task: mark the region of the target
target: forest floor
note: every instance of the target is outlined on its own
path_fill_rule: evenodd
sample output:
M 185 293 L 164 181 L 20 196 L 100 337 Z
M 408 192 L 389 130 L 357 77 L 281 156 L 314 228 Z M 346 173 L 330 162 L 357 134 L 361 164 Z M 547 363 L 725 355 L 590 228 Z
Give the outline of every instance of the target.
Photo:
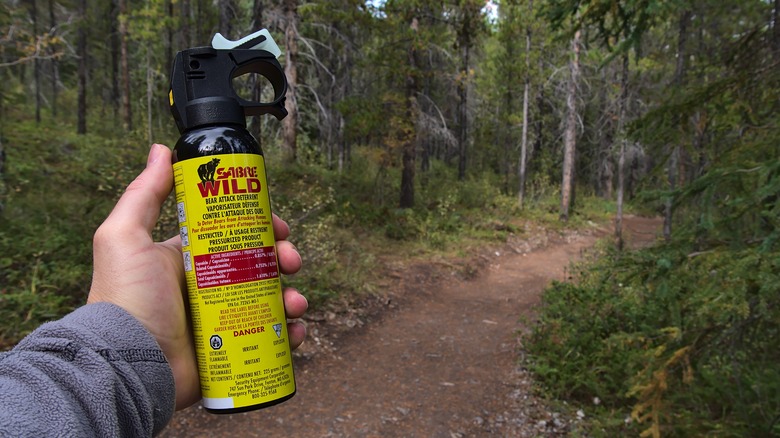
M 382 292 L 352 303 L 344 303 L 306 316 L 308 334 L 306 342 L 295 352 L 295 375 L 298 388 L 297 395 L 285 403 L 262 410 L 226 416 L 208 414 L 198 405 L 177 413 L 161 437 L 274 437 L 279 436 L 320 437 L 463 437 L 491 436 L 520 437 L 564 435 L 576 427 L 585 413 L 561 411 L 533 393 L 534 381 L 521 362 L 524 353 L 520 334 L 530 331 L 543 290 L 553 280 L 566 280 L 571 263 L 584 257 L 599 238 L 611 236 L 612 227 L 592 224 L 589 229 L 563 232 L 535 228 L 508 240 L 506 244 L 463 259 L 405 260 L 386 260 Z M 647 245 L 656 239 L 661 227 L 659 220 L 633 216 L 625 218 L 624 225 L 630 245 Z

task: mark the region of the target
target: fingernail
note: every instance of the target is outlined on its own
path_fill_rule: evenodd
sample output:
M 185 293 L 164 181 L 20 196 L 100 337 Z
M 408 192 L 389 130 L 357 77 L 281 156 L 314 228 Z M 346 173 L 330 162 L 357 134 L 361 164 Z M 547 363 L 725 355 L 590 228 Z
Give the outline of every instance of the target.
M 153 144 L 150 149 L 150 150 L 147 161 L 147 167 L 149 166 L 158 160 L 160 155 L 161 149 L 163 146 L 159 144 Z

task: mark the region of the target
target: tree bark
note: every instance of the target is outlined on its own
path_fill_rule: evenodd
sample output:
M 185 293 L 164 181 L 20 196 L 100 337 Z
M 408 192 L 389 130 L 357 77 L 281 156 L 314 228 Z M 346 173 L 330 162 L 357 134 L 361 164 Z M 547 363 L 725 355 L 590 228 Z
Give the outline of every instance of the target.
M 234 0 L 219 0 L 218 4 L 219 6 L 219 20 L 218 29 L 221 34 L 228 39 L 235 38 L 233 34 L 233 22 L 236 21 L 236 5 Z
M 191 23 L 191 0 L 181 0 L 180 19 L 180 49 L 185 49 L 193 46 L 192 30 Z
M 461 49 L 461 70 L 460 79 L 458 85 L 458 94 L 459 98 L 458 105 L 458 139 L 459 149 L 458 172 L 458 178 L 461 182 L 465 179 L 467 163 L 468 143 L 468 93 L 469 55 L 470 49 L 468 45 L 464 45 Z
M 622 59 L 622 63 L 619 105 L 616 138 L 619 142 L 618 176 L 617 199 L 617 208 L 615 224 L 615 232 L 616 246 L 618 250 L 622 250 L 624 246 L 624 242 L 622 230 L 623 220 L 623 212 L 625 181 L 625 170 L 626 138 L 624 126 L 625 126 L 628 101 L 628 89 L 629 57 L 628 52 L 624 52 Z
M 87 18 L 86 14 L 87 8 L 87 0 L 80 0 L 78 4 L 78 13 L 80 21 L 77 33 L 77 41 L 78 69 L 77 74 L 78 78 L 77 119 L 77 134 L 86 134 L 87 130 L 87 125 L 86 121 L 87 113 L 86 89 L 87 75 Z
M 684 10 L 681 14 L 679 21 L 678 34 L 677 61 L 673 81 L 674 87 L 680 87 L 683 85 L 686 72 L 686 66 L 685 59 L 686 55 L 687 31 L 687 24 L 691 17 L 691 10 Z M 668 161 L 667 170 L 668 185 L 670 191 L 674 191 L 677 187 L 678 171 L 680 151 L 679 141 L 672 146 Z M 665 201 L 664 210 L 663 237 L 667 242 L 671 240 L 672 231 L 673 209 L 673 200 L 670 195 Z M 683 122 L 678 116 L 674 116 L 674 124 L 679 125 L 681 129 Z
M 349 142 L 353 139 L 348 139 L 345 130 L 347 122 L 339 110 L 334 112 L 338 115 L 339 124 L 338 129 L 338 172 L 342 173 L 349 164 L 351 160 L 351 150 Z M 353 47 L 347 47 L 344 56 L 344 70 L 345 76 L 343 82 L 341 96 L 342 100 L 346 96 L 350 95 L 352 87 L 352 74 L 354 66 L 353 57 Z
M 417 81 L 415 76 L 417 68 L 416 53 L 416 47 L 418 35 L 418 17 L 412 17 L 410 27 L 414 35 L 407 51 L 408 71 L 405 80 L 405 117 L 409 130 L 400 130 L 401 142 L 403 146 L 402 157 L 402 175 L 399 208 L 413 208 L 415 196 L 414 189 L 416 146 L 416 135 L 415 131 L 417 112 L 416 94 L 417 90 Z
M 611 105 L 607 91 L 611 88 L 607 85 L 612 78 L 606 69 L 601 69 L 601 79 L 605 86 L 599 87 L 598 100 L 603 116 L 603 120 L 598 122 L 598 133 L 599 159 L 597 175 L 597 194 L 607 200 L 613 199 L 614 179 L 613 156 L 614 136 L 615 132 L 611 123 L 612 117 Z
M 459 97 L 458 106 L 458 140 L 459 146 L 458 177 L 461 182 L 465 179 L 467 166 L 469 140 L 468 135 L 469 130 L 468 123 L 468 99 L 470 76 L 470 56 L 476 30 L 476 25 L 479 15 L 479 8 L 483 5 L 470 0 L 461 1 L 461 22 L 458 31 L 458 43 L 461 53 L 461 65 L 458 86 L 458 93 Z
M 120 55 L 120 78 L 121 83 L 120 88 L 123 126 L 126 131 L 133 130 L 132 121 L 131 90 L 129 67 L 129 57 L 127 40 L 128 36 L 128 27 L 127 23 L 128 17 L 127 4 L 127 0 L 119 0 L 119 33 Z
M 298 82 L 297 65 L 298 50 L 297 43 L 297 23 L 298 19 L 297 8 L 297 0 L 285 0 L 284 6 L 284 10 L 286 22 L 285 29 L 285 45 L 286 49 L 285 60 L 285 72 L 288 83 L 285 106 L 289 115 L 282 121 L 282 132 L 285 161 L 290 162 L 295 162 L 297 158 L 297 128 L 298 120 L 297 89 Z
M 173 23 L 175 17 L 174 12 L 173 0 L 165 0 L 165 5 L 167 13 L 168 18 L 165 23 L 166 31 L 166 58 L 167 62 L 172 63 L 173 61 L 173 52 L 175 43 L 174 40 L 174 31 L 172 23 Z
M 564 149 L 563 172 L 561 195 L 560 220 L 564 221 L 568 221 L 570 213 L 570 206 L 574 182 L 574 174 L 576 147 L 577 115 L 577 92 L 579 77 L 579 58 L 581 31 L 576 31 L 572 40 L 572 57 L 570 63 L 570 76 L 567 93 L 567 110 L 566 129 L 564 135 Z
M 254 0 L 252 11 L 252 20 L 250 26 L 250 31 L 254 32 L 262 28 L 263 14 L 264 9 L 262 0 Z M 258 143 L 262 146 L 263 117 L 259 116 L 254 116 L 250 118 L 248 129 L 256 139 Z M 252 99 L 256 102 L 260 102 L 262 93 L 262 82 L 259 77 L 259 75 L 252 75 L 251 92 Z
M 35 115 L 36 123 L 40 123 L 41 119 L 41 70 L 39 57 L 36 55 L 33 61 L 34 84 L 35 92 Z M 39 39 L 38 16 L 37 0 L 30 0 L 30 16 L 32 23 L 33 38 Z M 40 45 L 40 39 L 36 44 Z
M 780 23 L 777 21 L 780 20 L 780 0 L 775 0 L 774 5 L 772 11 L 772 44 L 774 55 L 775 61 L 780 60 Z
M 118 0 L 111 0 L 109 13 L 110 19 L 110 32 L 109 36 L 110 52 L 111 83 L 110 92 L 110 106 L 112 110 L 115 121 L 119 116 L 121 105 L 120 78 L 119 68 L 120 46 L 118 30 L 119 24 L 119 13 Z
M 152 120 L 153 112 L 153 93 L 154 89 L 153 84 L 153 71 L 151 63 L 151 48 L 147 45 L 146 62 L 146 76 L 147 88 L 146 92 L 147 96 L 147 127 L 148 143 L 150 144 L 154 143 L 153 138 Z
M 51 62 L 51 83 L 52 101 L 51 105 L 52 111 L 52 118 L 56 120 L 57 114 L 58 87 L 59 77 L 59 65 L 56 57 L 52 57 Z M 49 8 L 49 21 L 51 29 L 57 29 L 57 24 L 54 8 L 54 0 L 49 0 L 48 4 Z M 51 48 L 52 55 L 56 50 L 56 48 Z
M 518 194 L 518 203 L 521 210 L 524 206 L 526 178 L 526 168 L 528 144 L 529 104 L 530 82 L 530 60 L 532 31 L 530 21 L 526 29 L 526 45 L 525 64 L 526 70 L 524 80 L 523 107 L 523 115 L 521 145 L 521 150 L 518 168 L 519 183 Z M 529 0 L 528 8 L 529 16 L 533 16 L 533 1 Z

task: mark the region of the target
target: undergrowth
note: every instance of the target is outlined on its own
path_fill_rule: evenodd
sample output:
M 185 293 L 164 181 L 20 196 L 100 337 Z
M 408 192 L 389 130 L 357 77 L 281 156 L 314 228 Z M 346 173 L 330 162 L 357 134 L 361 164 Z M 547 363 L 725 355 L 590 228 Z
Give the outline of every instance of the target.
M 649 249 L 620 253 L 605 245 L 596 258 L 576 267 L 573 282 L 555 283 L 545 292 L 539 322 L 526 342 L 531 355 L 528 364 L 541 383 L 542 390 L 551 397 L 575 403 L 589 414 L 589 436 L 723 436 L 780 436 L 780 351 L 777 347 L 780 334 L 780 252 L 776 244 L 780 162 L 771 162 L 747 172 L 716 169 L 678 194 L 678 198 L 695 198 L 707 207 L 683 225 L 670 242 Z M 721 196 L 727 188 L 732 197 Z

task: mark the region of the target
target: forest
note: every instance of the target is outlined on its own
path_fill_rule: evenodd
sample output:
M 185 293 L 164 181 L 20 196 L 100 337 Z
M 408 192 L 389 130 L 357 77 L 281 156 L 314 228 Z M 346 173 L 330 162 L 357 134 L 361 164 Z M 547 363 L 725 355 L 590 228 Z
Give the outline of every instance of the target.
M 178 136 L 168 103 L 170 65 L 177 50 L 209 44 L 216 31 L 232 40 L 267 27 L 282 50 L 280 59 L 288 80 L 286 119 L 252 117 L 247 124 L 267 154 L 275 210 L 291 223 L 308 272 L 291 279 L 316 307 L 331 305 L 344 294 L 372 293 L 372 276 L 381 252 L 451 252 L 502 240 L 531 222 L 562 228 L 605 222 L 613 230 L 593 260 L 576 265 L 573 281 L 550 285 L 534 331 L 524 340 L 532 354 L 527 360 L 545 396 L 594 409 L 586 436 L 780 436 L 780 148 L 780 0 L 397 0 L 306 2 L 292 0 L 2 0 L 0 12 L 0 349 L 7 349 L 42 322 L 60 316 L 82 304 L 91 279 L 91 237 L 127 184 L 142 168 L 150 143 L 174 144 Z M 658 244 L 642 250 L 628 250 L 622 230 L 623 215 L 630 212 L 664 219 Z M 249 74 L 234 79 L 233 86 L 244 99 L 263 101 L 270 91 L 265 77 Z M 177 232 L 173 204 L 164 211 L 156 232 L 161 239 Z

